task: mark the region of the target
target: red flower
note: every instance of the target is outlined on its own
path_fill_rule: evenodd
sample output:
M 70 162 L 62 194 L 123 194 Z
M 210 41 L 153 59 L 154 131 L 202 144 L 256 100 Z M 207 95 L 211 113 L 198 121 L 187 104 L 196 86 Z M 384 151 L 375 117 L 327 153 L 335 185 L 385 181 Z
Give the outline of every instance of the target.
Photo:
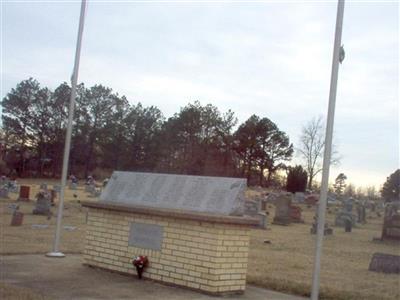
M 132 262 L 133 264 L 136 268 L 138 275 L 139 279 L 143 278 L 142 277 L 142 273 L 144 269 L 148 264 L 148 260 L 147 256 L 138 256 L 134 258 Z
M 138 256 L 134 258 L 133 262 L 132 262 L 135 267 L 143 268 L 147 266 L 148 262 L 148 260 L 147 256 Z

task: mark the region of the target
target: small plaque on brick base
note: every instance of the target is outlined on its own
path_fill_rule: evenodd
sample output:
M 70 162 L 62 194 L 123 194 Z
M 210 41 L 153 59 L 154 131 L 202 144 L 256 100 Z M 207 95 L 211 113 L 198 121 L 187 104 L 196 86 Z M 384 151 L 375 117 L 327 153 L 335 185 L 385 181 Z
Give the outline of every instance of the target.
M 161 249 L 163 238 L 163 226 L 158 225 L 154 224 L 136 223 L 131 223 L 130 227 L 129 240 L 128 245 L 135 247 L 155 250 L 160 251 Z

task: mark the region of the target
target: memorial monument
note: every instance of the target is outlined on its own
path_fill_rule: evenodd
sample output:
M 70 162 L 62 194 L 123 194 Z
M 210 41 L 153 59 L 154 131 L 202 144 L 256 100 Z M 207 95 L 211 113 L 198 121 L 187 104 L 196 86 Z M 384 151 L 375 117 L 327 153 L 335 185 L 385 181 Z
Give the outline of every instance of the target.
M 87 265 L 135 275 L 136 271 L 132 264 L 132 258 L 146 255 L 149 263 L 142 276 L 158 281 L 194 289 L 211 294 L 241 293 L 245 290 L 250 227 L 259 226 L 259 220 L 249 217 L 242 217 L 246 179 L 129 172 L 116 171 L 112 175 L 100 197 L 98 202 L 82 202 L 83 206 L 88 207 L 88 223 L 84 258 Z

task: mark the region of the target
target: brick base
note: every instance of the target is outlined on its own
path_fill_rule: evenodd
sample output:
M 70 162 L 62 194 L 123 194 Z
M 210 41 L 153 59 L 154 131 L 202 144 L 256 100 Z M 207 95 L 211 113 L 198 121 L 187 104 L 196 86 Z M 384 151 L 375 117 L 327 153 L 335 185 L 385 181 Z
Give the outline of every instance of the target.
M 242 224 L 220 224 L 215 222 L 181 219 L 174 217 L 147 215 L 103 209 L 89 207 L 85 250 L 84 254 L 85 264 L 95 267 L 129 275 L 136 275 L 136 270 L 131 263 L 135 256 L 146 255 L 150 262 L 143 274 L 143 278 L 149 279 L 169 285 L 180 286 L 215 295 L 244 293 L 246 281 L 250 227 Z M 129 246 L 128 241 L 131 222 L 161 225 L 163 229 L 162 245 L 160 251 Z

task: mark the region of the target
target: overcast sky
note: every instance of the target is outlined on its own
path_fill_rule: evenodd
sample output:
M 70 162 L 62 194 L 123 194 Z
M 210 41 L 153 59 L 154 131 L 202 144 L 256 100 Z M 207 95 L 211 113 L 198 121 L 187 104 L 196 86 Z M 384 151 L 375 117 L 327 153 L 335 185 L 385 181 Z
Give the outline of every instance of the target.
M 292 142 L 297 147 L 302 126 L 313 117 L 326 116 L 328 100 L 337 1 L 290 2 L 266 1 L 262 3 L 161 2 L 151 3 L 122 1 L 118 3 L 89 1 L 84 32 L 79 81 L 89 86 L 96 84 L 106 85 L 135 103 L 139 101 L 146 106 L 155 105 L 168 117 L 190 102 L 198 100 L 203 104 L 211 103 L 223 111 L 232 109 L 241 123 L 253 114 L 269 118 L 288 134 Z M 349 182 L 362 186 L 383 184 L 387 176 L 399 168 L 399 2 L 362 2 L 346 1 L 342 40 L 346 53 L 346 59 L 340 67 L 335 122 L 335 140 L 342 158 L 340 166 L 331 169 L 331 181 L 341 172 L 346 174 Z M 2 39 L 1 98 L 22 80 L 32 77 L 52 89 L 71 78 L 80 8 L 80 1 L 2 2 Z

